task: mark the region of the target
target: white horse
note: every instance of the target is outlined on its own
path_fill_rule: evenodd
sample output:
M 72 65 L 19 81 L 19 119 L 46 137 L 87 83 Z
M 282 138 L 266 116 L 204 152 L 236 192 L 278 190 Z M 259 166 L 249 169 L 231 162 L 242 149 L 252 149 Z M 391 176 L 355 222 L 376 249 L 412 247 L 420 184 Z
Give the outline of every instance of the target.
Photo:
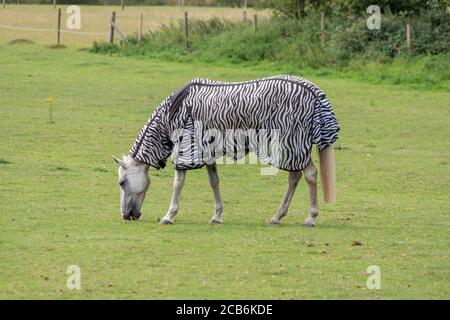
M 126 220 L 134 219 L 139 219 L 141 215 L 141 208 L 146 194 L 149 189 L 151 182 L 149 174 L 149 166 L 128 156 L 124 156 L 122 160 L 113 156 L 113 160 L 119 165 L 118 171 L 120 191 L 120 201 L 122 218 Z M 288 187 L 284 197 L 276 213 L 269 221 L 270 224 L 280 224 L 282 218 L 286 216 L 295 191 L 303 172 L 306 181 L 309 187 L 310 201 L 310 216 L 304 221 L 304 226 L 315 226 L 315 220 L 319 214 L 317 196 L 317 170 L 312 160 L 303 171 L 290 171 L 288 179 Z M 319 151 L 320 165 L 320 170 L 325 202 L 335 202 L 335 165 L 333 144 Z M 172 224 L 178 211 L 181 193 L 185 180 L 187 170 L 179 170 L 175 169 L 173 188 L 173 192 L 169 208 L 165 216 L 160 220 L 159 224 Z M 222 223 L 223 204 L 219 188 L 219 179 L 216 163 L 206 165 L 210 185 L 214 194 L 215 204 L 214 214 L 209 223 L 218 224 Z
M 293 76 L 275 76 L 256 80 L 231 83 L 200 79 L 194 79 L 164 100 L 154 112 L 136 140 L 128 156 L 122 159 L 112 158 L 119 166 L 119 180 L 121 196 L 121 212 L 124 219 L 138 219 L 141 215 L 140 209 L 150 185 L 149 166 L 159 169 L 164 167 L 169 154 L 174 154 L 175 174 L 172 199 L 167 213 L 159 223 L 164 224 L 172 224 L 178 211 L 181 192 L 188 169 L 197 169 L 205 165 L 215 200 L 215 211 L 210 223 L 222 223 L 223 205 L 219 189 L 219 178 L 215 160 L 223 155 L 237 159 L 252 150 L 264 162 L 289 172 L 288 189 L 277 212 L 270 220 L 270 224 L 279 224 L 286 214 L 303 171 L 310 193 L 311 210 L 304 225 L 315 226 L 314 220 L 318 216 L 317 193 L 317 170 L 311 159 L 312 144 L 317 144 L 319 151 L 321 172 L 325 201 L 330 202 L 335 201 L 335 167 L 333 145 L 337 138 L 339 127 L 330 103 L 325 94 L 314 84 L 304 79 Z M 274 153 L 259 147 L 264 146 L 267 130 L 279 133 L 280 139 L 271 139 L 280 149 Z M 235 145 L 236 137 L 229 139 L 228 129 L 240 131 L 248 130 L 248 144 L 241 140 L 241 144 Z M 231 148 L 216 147 L 221 140 L 231 141 Z M 238 156 L 237 150 L 245 151 Z M 249 133 L 258 133 L 258 137 Z

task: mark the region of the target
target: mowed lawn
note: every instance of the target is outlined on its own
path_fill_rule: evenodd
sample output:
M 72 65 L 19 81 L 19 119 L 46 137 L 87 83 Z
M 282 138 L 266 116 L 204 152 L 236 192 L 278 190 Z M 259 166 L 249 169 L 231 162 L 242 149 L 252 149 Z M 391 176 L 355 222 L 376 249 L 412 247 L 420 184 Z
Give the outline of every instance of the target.
M 316 228 L 299 227 L 308 214 L 309 200 L 305 181 L 301 181 L 289 214 L 280 227 L 265 224 L 275 212 L 286 189 L 287 172 L 261 177 L 258 165 L 219 165 L 224 208 L 224 225 L 211 225 L 207 223 L 213 212 L 213 200 L 205 170 L 189 171 L 176 224 L 168 226 L 157 225 L 157 219 L 165 214 L 170 200 L 173 170 L 169 162 L 166 170 L 151 170 L 152 187 L 143 208 L 143 220 L 123 223 L 120 218 L 116 167 L 109 156 L 127 153 L 139 131 L 160 101 L 191 78 L 200 77 L 236 81 L 281 73 L 263 67 L 193 65 L 97 55 L 69 49 L 54 50 L 37 46 L 0 45 L 0 298 L 62 299 L 123 298 L 241 298 L 300 299 L 327 298 L 396 299 L 450 298 L 449 201 L 449 111 L 450 92 L 420 91 L 398 86 L 373 85 L 342 79 L 308 77 L 325 90 L 333 104 L 343 131 L 336 146 L 338 201 L 335 205 L 323 205 L 320 191 L 320 214 Z M 81 270 L 81 291 L 66 288 L 67 267 L 77 264 Z M 371 290 L 366 287 L 367 268 L 372 265 L 380 266 L 381 290 Z M 45 99 L 53 97 L 53 123 L 49 123 L 49 110 Z

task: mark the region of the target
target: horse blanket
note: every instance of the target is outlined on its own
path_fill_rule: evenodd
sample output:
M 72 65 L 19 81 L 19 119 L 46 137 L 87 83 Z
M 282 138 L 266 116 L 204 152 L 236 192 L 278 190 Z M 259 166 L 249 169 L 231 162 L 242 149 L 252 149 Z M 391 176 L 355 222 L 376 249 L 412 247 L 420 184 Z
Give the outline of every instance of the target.
M 263 163 L 269 164 L 283 170 L 294 171 L 303 170 L 310 162 L 312 144 L 316 144 L 320 150 L 336 141 L 340 129 L 331 105 L 326 95 L 313 83 L 295 76 L 276 76 L 243 82 L 222 82 L 198 78 L 191 81 L 167 97 L 155 110 L 141 131 L 129 153 L 131 157 L 158 169 L 163 168 L 169 156 L 173 153 L 173 163 L 176 169 L 196 169 L 213 162 L 220 157 L 225 156 L 237 160 L 242 158 L 249 152 L 254 152 Z

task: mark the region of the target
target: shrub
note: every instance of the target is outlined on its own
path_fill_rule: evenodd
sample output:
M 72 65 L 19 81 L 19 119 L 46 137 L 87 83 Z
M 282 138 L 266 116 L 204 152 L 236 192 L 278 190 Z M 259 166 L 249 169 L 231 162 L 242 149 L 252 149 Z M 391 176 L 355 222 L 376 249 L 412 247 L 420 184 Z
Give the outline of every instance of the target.
M 284 19 L 275 17 L 267 21 L 261 21 L 256 32 L 250 23 L 233 23 L 216 19 L 207 21 L 191 20 L 190 25 L 190 50 L 184 49 L 184 23 L 166 25 L 156 31 L 143 35 L 142 44 L 138 46 L 136 36 L 129 36 L 127 44 L 121 46 L 95 43 L 91 50 L 95 52 L 128 55 L 137 55 L 181 61 L 190 61 L 194 59 L 209 62 L 227 61 L 233 63 L 247 63 L 256 64 L 260 62 L 267 61 L 282 65 L 317 69 L 325 67 L 346 70 L 356 70 L 367 66 L 366 70 L 374 70 L 374 65 L 392 64 L 390 70 L 402 81 L 407 81 L 400 67 L 410 68 L 413 60 L 419 64 L 414 73 L 404 73 L 415 79 L 425 78 L 434 83 L 448 79 L 449 72 L 448 63 L 449 51 L 450 14 L 430 10 L 417 17 L 388 14 L 382 16 L 381 30 L 369 30 L 366 26 L 366 17 L 338 15 L 327 17 L 324 42 L 321 41 L 320 16 L 318 12 L 311 12 L 303 19 Z M 406 23 L 411 23 L 413 32 L 411 51 L 406 48 L 405 33 Z M 377 67 L 379 73 L 384 75 L 383 67 Z M 398 58 L 400 63 L 393 63 Z M 435 75 L 428 75 L 429 70 Z

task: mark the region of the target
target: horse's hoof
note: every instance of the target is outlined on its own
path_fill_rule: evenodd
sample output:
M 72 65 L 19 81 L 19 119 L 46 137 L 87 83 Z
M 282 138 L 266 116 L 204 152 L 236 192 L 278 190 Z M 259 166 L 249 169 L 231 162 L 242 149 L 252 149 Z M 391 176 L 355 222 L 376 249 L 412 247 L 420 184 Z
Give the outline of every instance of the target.
M 273 218 L 267 223 L 270 225 L 281 225 L 281 221 Z
M 209 222 L 209 224 L 222 224 L 222 221 L 214 219 L 213 217 Z
M 315 227 L 316 224 L 315 223 L 313 218 L 310 217 L 306 219 L 302 226 L 307 227 Z
M 164 225 L 173 224 L 173 222 L 169 220 L 163 219 L 162 218 L 159 222 L 160 225 Z
M 315 227 L 315 226 L 314 222 L 313 224 L 305 223 L 301 225 L 304 227 Z

